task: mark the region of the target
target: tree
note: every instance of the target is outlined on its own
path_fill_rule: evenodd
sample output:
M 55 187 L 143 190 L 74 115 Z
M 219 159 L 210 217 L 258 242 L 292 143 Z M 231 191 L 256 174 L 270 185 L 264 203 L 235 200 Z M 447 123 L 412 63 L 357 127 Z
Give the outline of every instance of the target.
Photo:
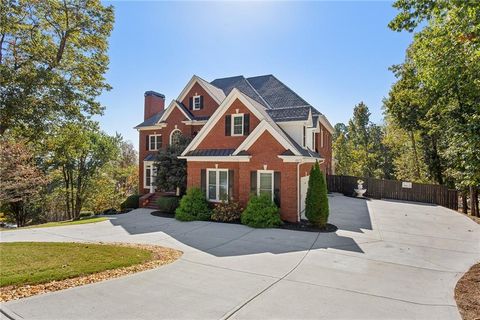
M 335 127 L 334 137 L 335 135 L 336 137 L 333 143 L 333 156 L 335 163 L 335 173 L 338 175 L 352 175 L 351 167 L 352 169 L 352 157 L 351 153 L 352 151 L 351 145 L 348 140 L 346 132 L 344 132 L 337 130 L 338 123 Z
M 119 151 L 117 138 L 109 136 L 99 130 L 97 123 L 68 123 L 63 126 L 54 129 L 54 134 L 48 142 L 47 147 L 50 151 L 49 158 L 49 163 L 52 169 L 60 169 L 62 173 L 64 188 L 67 214 L 70 219 L 78 219 L 82 208 L 88 195 L 87 191 L 91 188 L 93 179 L 100 171 L 104 166 L 117 157 Z
M 182 135 L 177 144 L 171 145 L 164 149 L 159 150 L 154 165 L 157 171 L 156 176 L 155 183 L 157 187 L 164 191 L 170 191 L 177 190 L 177 195 L 184 194 L 186 187 L 186 182 L 187 170 L 186 161 L 183 159 L 179 159 L 178 156 L 183 152 L 190 142 L 190 138 L 186 137 Z
M 0 10 L 0 136 L 8 129 L 15 130 L 20 135 L 34 139 L 49 129 L 52 123 L 56 123 L 61 120 L 74 120 L 81 121 L 91 115 L 101 114 L 103 107 L 95 99 L 104 90 L 110 89 L 103 75 L 107 71 L 109 59 L 107 54 L 108 44 L 107 40 L 113 28 L 114 15 L 112 6 L 104 7 L 99 0 L 85 1 L 48 1 L 4 0 Z
M 327 193 L 327 189 L 325 177 L 323 173 L 320 169 L 318 162 L 317 161 L 313 167 L 311 168 L 307 192 L 305 204 L 305 214 L 310 223 L 321 228 L 325 227 L 328 221 L 329 211 L 329 207 Z
M 0 180 L 1 184 L 0 193 L 0 202 L 6 205 L 9 213 L 14 219 L 18 227 L 24 226 L 37 210 L 33 207 L 38 199 L 42 190 L 47 185 L 47 179 L 44 173 L 39 170 L 35 163 L 35 160 L 30 149 L 26 141 L 14 141 L 3 137 L 0 141 L 1 146 L 0 151 Z
M 410 32 L 415 31 L 422 22 L 423 28 L 415 34 L 413 42 L 407 52 L 407 59 L 401 68 L 414 70 L 413 75 L 419 86 L 412 89 L 416 96 L 421 96 L 425 101 L 419 122 L 422 126 L 421 137 L 424 145 L 426 161 L 435 178 L 439 183 L 464 189 L 470 189 L 472 201 L 477 202 L 476 192 L 480 184 L 480 156 L 478 152 L 480 148 L 480 110 L 479 106 L 480 95 L 480 7 L 476 1 L 446 0 L 435 1 L 423 0 L 398 0 L 393 5 L 401 11 L 389 25 L 395 31 L 406 30 Z M 391 113 L 400 124 L 400 119 L 395 113 Z

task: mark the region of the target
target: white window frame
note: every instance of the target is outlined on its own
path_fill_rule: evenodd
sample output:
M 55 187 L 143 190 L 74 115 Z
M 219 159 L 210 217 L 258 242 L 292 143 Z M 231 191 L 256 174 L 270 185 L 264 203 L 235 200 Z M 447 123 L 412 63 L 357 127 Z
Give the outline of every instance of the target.
M 305 148 L 308 146 L 306 144 L 307 140 L 307 129 L 306 125 L 303 125 L 302 132 L 302 147 Z
M 226 172 L 227 182 L 227 199 L 230 195 L 229 194 L 229 174 L 228 169 L 221 169 L 215 168 L 217 169 L 207 169 L 206 174 L 206 195 L 207 201 L 212 202 L 221 202 L 222 200 L 220 197 L 220 176 L 219 172 Z M 216 193 L 216 197 L 215 199 L 211 199 L 209 198 L 210 186 L 210 177 L 209 173 L 211 172 L 216 172 L 216 179 L 215 183 Z
M 170 147 L 172 144 L 172 140 L 174 133 L 178 131 L 178 132 L 182 133 L 183 132 L 179 129 L 175 129 L 171 131 L 169 139 L 169 143 Z
M 243 113 L 241 113 L 236 114 L 232 114 L 231 132 L 231 136 L 243 136 L 244 134 L 244 115 Z M 235 118 L 241 118 L 242 120 L 241 129 L 241 133 L 236 133 L 234 132 L 235 124 Z
M 160 149 L 158 148 L 157 148 L 159 136 L 161 140 L 161 134 L 151 134 L 153 135 L 149 135 L 149 141 L 148 150 L 151 151 L 157 151 Z M 151 147 L 152 145 L 152 138 L 155 138 L 154 144 L 155 148 L 152 149 Z M 162 145 L 163 147 L 163 142 Z
M 150 161 L 148 162 L 144 162 L 143 179 L 144 177 L 143 182 L 144 188 L 147 189 L 151 188 L 153 186 L 152 182 L 156 175 L 156 169 L 154 166 L 154 162 Z M 147 170 L 150 169 L 150 180 L 151 184 L 149 185 L 147 185 Z
M 194 97 L 193 95 L 192 101 L 192 105 L 193 103 L 192 108 L 194 110 L 200 110 L 201 108 L 201 96 L 199 95 L 195 95 Z M 195 106 L 197 106 L 196 102 L 198 98 L 198 108 Z
M 316 149 L 316 135 L 315 131 L 312 130 L 312 151 L 315 151 Z
M 263 173 L 270 173 L 271 175 L 271 186 L 272 184 L 271 195 L 272 195 L 271 200 L 274 201 L 274 189 L 275 191 L 274 182 L 274 170 L 257 170 L 257 195 L 260 195 L 260 174 Z

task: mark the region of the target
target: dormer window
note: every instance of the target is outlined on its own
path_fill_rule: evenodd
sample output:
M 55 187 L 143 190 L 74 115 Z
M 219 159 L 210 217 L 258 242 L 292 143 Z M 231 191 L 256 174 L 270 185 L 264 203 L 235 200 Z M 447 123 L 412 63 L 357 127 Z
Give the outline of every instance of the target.
M 195 95 L 197 96 L 193 96 L 193 110 L 200 110 L 201 108 L 202 97 L 199 95 Z
M 306 147 L 306 127 L 304 124 L 303 129 L 302 141 L 302 145 L 305 149 Z
M 232 120 L 233 124 L 231 128 L 232 132 L 231 133 L 232 136 L 242 136 L 244 133 L 243 129 L 244 127 L 244 118 L 243 114 L 236 114 L 232 115 Z

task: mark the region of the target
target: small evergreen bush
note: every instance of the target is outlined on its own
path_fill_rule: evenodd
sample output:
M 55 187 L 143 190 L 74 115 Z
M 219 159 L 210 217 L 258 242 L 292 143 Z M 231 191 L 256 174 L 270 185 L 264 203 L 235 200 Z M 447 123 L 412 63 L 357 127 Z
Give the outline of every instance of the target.
M 240 221 L 241 216 L 243 209 L 238 202 L 232 201 L 223 201 L 214 207 L 213 212 L 211 216 L 211 220 L 223 222 L 231 222 Z
M 310 171 L 310 176 L 309 180 L 307 193 L 306 197 L 305 214 L 307 218 L 311 224 L 318 227 L 323 228 L 325 227 L 328 221 L 329 211 L 329 207 L 327 193 L 327 189 L 325 177 L 323 173 L 320 169 L 318 162 L 317 161 Z
M 175 211 L 175 218 L 181 221 L 210 220 L 211 212 L 208 203 L 203 192 L 198 188 L 190 188 L 180 201 L 178 208 Z
M 265 194 L 258 195 L 260 196 L 253 195 L 251 196 L 246 208 L 241 216 L 241 223 L 254 228 L 269 228 L 277 226 L 282 224 L 280 217 L 278 208 L 271 199 L 269 195 Z
M 175 196 L 163 196 L 159 198 L 158 197 L 157 204 L 158 206 L 160 211 L 162 212 L 174 214 L 177 207 L 178 207 L 179 203 L 179 198 Z
M 136 195 L 131 195 L 127 197 L 125 201 L 121 203 L 120 208 L 121 206 L 121 210 L 126 210 L 124 209 L 130 208 L 135 209 L 139 207 L 139 197 L 141 196 L 134 194 Z

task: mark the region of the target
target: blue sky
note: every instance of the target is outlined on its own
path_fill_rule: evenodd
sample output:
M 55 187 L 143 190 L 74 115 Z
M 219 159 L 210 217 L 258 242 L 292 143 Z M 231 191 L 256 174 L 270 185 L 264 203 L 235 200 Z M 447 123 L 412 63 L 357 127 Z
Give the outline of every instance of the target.
M 166 104 L 176 98 L 193 74 L 210 81 L 216 78 L 238 75 L 253 76 L 272 73 L 329 118 L 331 123 L 346 122 L 351 116 L 354 105 L 362 100 L 367 104 L 372 114 L 371 120 L 379 123 L 382 119 L 382 100 L 388 93 L 389 88 L 394 79 L 388 67 L 403 61 L 405 51 L 412 38 L 412 34 L 392 32 L 386 25 L 397 14 L 389 2 L 226 2 L 104 2 L 115 7 L 115 25 L 110 40 L 110 69 L 105 77 L 113 89 L 100 97 L 100 101 L 106 106 L 105 114 L 99 118 L 102 129 L 111 134 L 118 132 L 138 146 L 138 133 L 132 128 L 143 120 L 143 93 L 148 90 L 154 90 L 166 95 Z

